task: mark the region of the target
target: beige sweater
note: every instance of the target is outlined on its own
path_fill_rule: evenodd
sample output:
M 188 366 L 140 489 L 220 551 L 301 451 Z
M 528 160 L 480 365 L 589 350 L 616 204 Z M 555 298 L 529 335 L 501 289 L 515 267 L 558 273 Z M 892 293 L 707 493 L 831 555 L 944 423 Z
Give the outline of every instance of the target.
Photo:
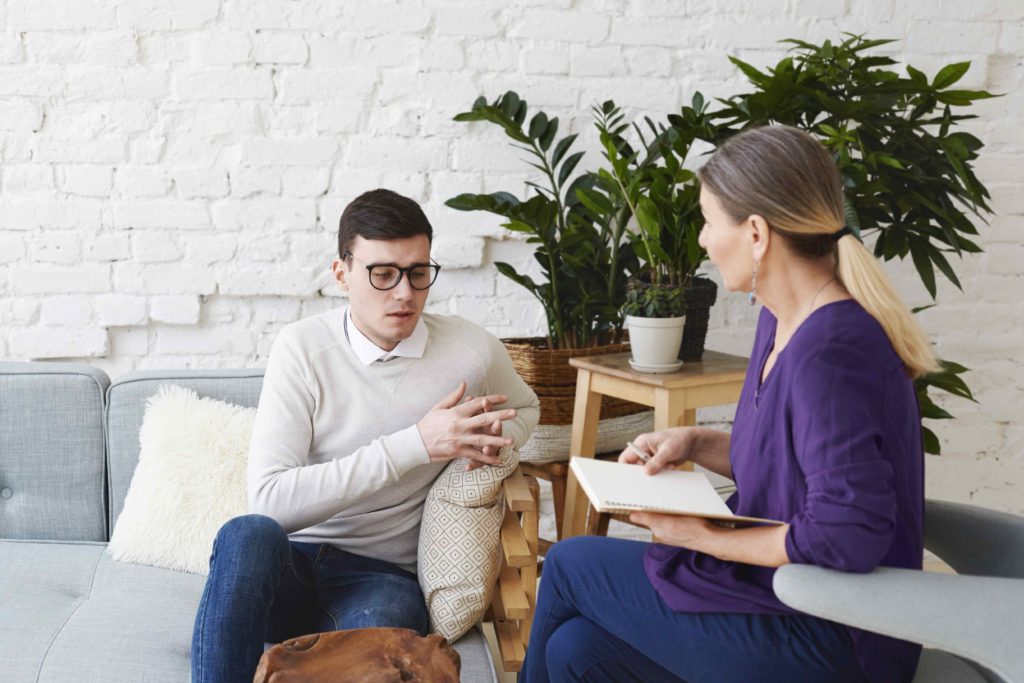
M 354 354 L 342 327 L 344 307 L 287 325 L 277 336 L 269 359 L 251 441 L 248 465 L 249 511 L 274 517 L 296 541 L 328 544 L 364 556 L 385 560 L 406 567 L 414 567 L 423 504 L 431 485 L 446 463 L 431 463 L 415 425 L 431 407 L 465 380 L 468 395 L 504 394 L 510 398 L 505 407 L 517 408 L 518 418 L 504 423 L 504 433 L 522 446 L 539 420 L 539 403 L 535 394 L 517 375 L 501 342 L 483 329 L 461 318 L 424 314 L 429 336 L 423 358 L 396 358 L 384 363 L 362 364 Z

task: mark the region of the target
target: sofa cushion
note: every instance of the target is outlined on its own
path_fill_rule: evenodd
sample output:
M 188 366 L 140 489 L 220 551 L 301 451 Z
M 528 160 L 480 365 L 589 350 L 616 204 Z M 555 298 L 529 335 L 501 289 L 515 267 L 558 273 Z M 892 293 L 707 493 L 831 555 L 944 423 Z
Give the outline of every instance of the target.
M 82 364 L 0 362 L 0 524 L 0 538 L 90 541 L 106 541 L 108 531 L 104 513 L 104 444 L 103 401 L 110 380 L 102 371 Z
M 4 662 L 3 679 L 6 683 L 64 683 L 71 681 L 90 683 L 145 680 L 152 683 L 184 683 L 189 680 L 191 634 L 195 615 L 204 584 L 204 576 L 114 561 L 104 551 L 105 545 L 15 541 L 0 541 L 0 661 Z M 462 658 L 462 681 L 496 681 L 490 652 L 480 630 L 475 628 L 454 645 Z
M 194 390 L 201 397 L 207 397 L 246 407 L 257 407 L 262 384 L 263 369 L 215 370 L 146 371 L 127 374 L 115 381 L 109 388 L 107 402 L 108 463 L 109 473 L 109 528 L 113 529 L 122 508 L 139 457 L 139 435 L 147 400 L 158 393 L 161 386 L 176 385 Z
M 220 528 L 231 519 L 247 513 L 246 464 L 255 413 L 255 408 L 241 407 L 208 397 L 200 398 L 193 390 L 175 385 L 163 385 L 158 395 L 149 398 L 140 434 L 140 455 L 122 511 L 111 535 L 108 552 L 117 560 L 207 575 L 214 540 Z

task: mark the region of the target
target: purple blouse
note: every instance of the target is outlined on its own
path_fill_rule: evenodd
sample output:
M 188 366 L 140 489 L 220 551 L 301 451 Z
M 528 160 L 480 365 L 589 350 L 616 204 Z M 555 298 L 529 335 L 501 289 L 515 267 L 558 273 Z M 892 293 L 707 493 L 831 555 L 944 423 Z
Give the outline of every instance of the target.
M 774 344 L 777 319 L 766 309 L 762 310 L 731 436 L 730 460 L 737 491 L 727 502 L 734 513 L 788 521 L 791 526 L 784 542 L 790 561 L 852 572 L 867 572 L 880 565 L 921 569 L 923 546 L 923 455 L 919 410 L 913 385 L 880 325 L 854 300 L 844 300 L 819 307 L 800 325 L 762 383 L 759 378 Z M 779 601 L 771 588 L 775 569 L 725 561 L 687 549 L 655 544 L 647 552 L 644 565 L 650 581 L 669 606 L 676 611 L 775 614 L 797 613 Z M 920 646 L 852 628 L 848 629 L 865 675 L 872 681 L 911 681 L 916 670 Z

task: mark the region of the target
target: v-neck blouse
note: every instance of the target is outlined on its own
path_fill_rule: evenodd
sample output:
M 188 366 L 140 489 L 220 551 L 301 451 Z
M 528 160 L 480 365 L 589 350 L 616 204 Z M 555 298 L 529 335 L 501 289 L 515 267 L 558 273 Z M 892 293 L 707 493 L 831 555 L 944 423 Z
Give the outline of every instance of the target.
M 784 520 L 791 524 L 785 542 L 789 561 L 854 572 L 867 572 L 880 565 L 921 569 L 923 546 L 923 456 L 920 415 L 913 384 L 879 323 L 853 299 L 829 303 L 815 310 L 794 333 L 762 383 L 763 367 L 774 345 L 777 320 L 766 308 L 761 311 L 746 377 L 737 408 L 730 441 L 730 461 L 737 491 L 726 503 L 736 514 Z M 652 584 L 672 610 L 711 613 L 795 614 L 772 592 L 774 569 L 727 561 L 679 547 L 653 544 L 646 554 L 645 567 Z M 920 650 L 917 645 L 850 628 L 850 633 L 865 675 L 872 681 L 912 680 Z

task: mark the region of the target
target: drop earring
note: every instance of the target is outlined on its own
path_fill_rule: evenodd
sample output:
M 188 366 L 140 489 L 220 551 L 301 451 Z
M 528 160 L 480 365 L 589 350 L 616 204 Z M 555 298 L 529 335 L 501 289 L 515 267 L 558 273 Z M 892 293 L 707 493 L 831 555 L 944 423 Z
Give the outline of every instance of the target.
M 748 300 L 750 305 L 753 306 L 756 302 L 756 279 L 757 271 L 759 263 L 755 261 L 755 265 L 752 274 L 752 286 L 751 290 L 748 294 Z

